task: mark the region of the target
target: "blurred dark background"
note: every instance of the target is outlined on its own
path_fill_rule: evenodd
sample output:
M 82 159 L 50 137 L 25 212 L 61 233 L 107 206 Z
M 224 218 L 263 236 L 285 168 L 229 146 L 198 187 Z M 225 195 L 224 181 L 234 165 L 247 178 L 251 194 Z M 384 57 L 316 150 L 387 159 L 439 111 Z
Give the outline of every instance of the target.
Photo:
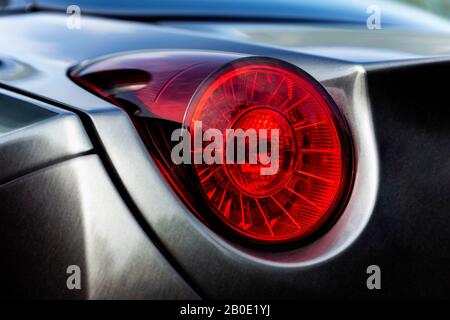
M 450 1 L 448 0 L 394 0 L 396 1 L 412 5 L 434 13 L 438 15 L 450 18 Z

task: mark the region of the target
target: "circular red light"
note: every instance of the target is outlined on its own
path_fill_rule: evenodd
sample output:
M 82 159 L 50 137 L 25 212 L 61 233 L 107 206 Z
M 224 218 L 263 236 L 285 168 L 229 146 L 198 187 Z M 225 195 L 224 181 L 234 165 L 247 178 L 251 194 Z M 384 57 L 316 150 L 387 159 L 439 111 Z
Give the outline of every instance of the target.
M 217 129 L 226 137 L 230 129 L 256 132 L 256 138 L 249 134 L 239 145 L 234 137 L 236 150 L 243 147 L 245 151 L 244 163 L 236 161 L 236 156 L 228 158 L 227 148 L 228 138 L 223 140 L 223 163 L 205 164 L 195 164 L 194 169 L 207 202 L 216 216 L 239 234 L 258 242 L 276 243 L 302 239 L 316 231 L 326 223 L 342 201 L 351 182 L 351 150 L 347 139 L 346 127 L 333 102 L 317 82 L 296 67 L 271 59 L 256 58 L 237 60 L 218 71 L 206 81 L 193 98 L 187 111 L 184 122 L 194 136 L 194 123 L 201 120 L 203 132 L 209 129 Z M 278 162 L 264 162 L 260 159 L 261 151 L 256 149 L 256 163 L 249 160 L 254 153 L 249 145 L 252 138 L 260 144 L 264 141 L 267 148 L 266 156 L 277 155 L 272 160 Z M 194 153 L 203 151 L 210 142 L 203 142 L 203 150 L 193 150 Z M 267 169 L 269 174 L 262 174 L 262 169 Z

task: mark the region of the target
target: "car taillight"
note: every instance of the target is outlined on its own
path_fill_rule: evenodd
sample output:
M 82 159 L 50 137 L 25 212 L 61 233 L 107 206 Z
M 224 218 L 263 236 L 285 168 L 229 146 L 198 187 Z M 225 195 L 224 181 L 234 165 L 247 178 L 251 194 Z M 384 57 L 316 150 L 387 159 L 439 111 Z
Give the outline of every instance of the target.
M 71 71 L 70 75 L 76 82 L 128 111 L 150 152 L 169 182 L 185 202 L 200 219 L 218 231 L 259 244 L 280 244 L 308 238 L 331 223 L 343 209 L 353 180 L 353 150 L 347 125 L 333 101 L 317 81 L 297 67 L 277 59 L 257 57 L 240 57 L 235 55 L 184 52 L 139 53 L 117 56 Z M 190 133 L 188 144 L 190 155 L 182 154 L 193 163 L 175 164 L 172 150 L 180 143 L 172 134 L 181 127 Z M 218 161 L 207 161 L 205 154 L 209 156 Z

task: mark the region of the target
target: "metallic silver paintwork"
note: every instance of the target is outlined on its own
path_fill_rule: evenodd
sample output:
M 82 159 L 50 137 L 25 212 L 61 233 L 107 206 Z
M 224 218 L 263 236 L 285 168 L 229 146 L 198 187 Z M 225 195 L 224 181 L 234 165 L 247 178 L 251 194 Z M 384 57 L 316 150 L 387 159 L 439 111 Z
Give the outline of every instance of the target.
M 0 114 L 1 122 L 8 123 L 8 131 L 0 135 L 0 159 L 1 163 L 0 178 L 0 184 L 22 174 L 47 165 L 53 162 L 90 151 L 93 147 L 87 135 L 81 122 L 75 114 L 64 110 L 60 110 L 37 101 L 0 89 Z
M 2 242 L 3 261 L 0 265 L 2 271 L 9 275 L 4 285 L 13 284 L 17 290 L 23 290 L 21 296 L 36 298 L 75 298 L 104 299 L 192 299 L 199 298 L 171 267 L 132 217 L 126 205 L 115 188 L 97 155 L 87 155 L 53 165 L 16 179 L 0 187 L 0 200 L 3 212 L 0 216 L 2 234 L 13 234 L 16 241 L 11 243 Z M 81 291 L 66 289 L 66 268 L 70 265 L 80 265 L 83 283 Z
M 194 299 L 199 298 L 167 262 L 156 247 L 149 240 L 144 232 L 130 214 L 126 205 L 111 183 L 110 179 L 97 156 L 88 156 L 70 164 L 76 173 L 83 223 L 85 234 L 86 262 L 90 299 Z M 59 173 L 65 176 L 66 172 Z
M 448 41 L 450 30 L 443 29 L 438 32 L 432 32 L 423 29 L 412 32 L 408 29 L 400 28 L 383 28 L 379 30 L 368 30 L 365 25 L 347 26 L 334 25 L 282 24 L 228 23 L 186 22 L 166 21 L 163 25 L 180 29 L 198 31 L 203 33 L 250 43 L 280 47 L 306 54 L 315 55 L 355 63 L 370 63 L 387 61 L 410 60 L 425 58 L 436 58 L 450 55 L 450 46 Z
M 174 270 L 140 227 L 109 177 L 97 155 L 82 156 L 95 151 L 82 123 L 74 113 L 0 88 L 0 122 L 4 128 L 0 136 L 0 196 L 1 210 L 0 219 L 3 254 L 0 269 L 3 274 L 8 274 L 6 289 L 11 284 L 15 289 L 8 294 L 32 298 L 146 299 L 198 299 L 197 295 Z M 81 266 L 83 285 L 82 291 L 69 291 L 66 286 L 66 268 L 73 264 Z M 33 281 L 22 283 L 31 277 Z

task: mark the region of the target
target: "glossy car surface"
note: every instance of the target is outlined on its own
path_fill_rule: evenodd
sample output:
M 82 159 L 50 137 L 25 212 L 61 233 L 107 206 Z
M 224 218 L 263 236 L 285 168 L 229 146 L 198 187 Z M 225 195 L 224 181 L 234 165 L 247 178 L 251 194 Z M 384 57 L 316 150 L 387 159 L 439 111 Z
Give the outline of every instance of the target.
M 223 6 L 196 0 L 189 8 L 176 1 L 162 2 L 161 6 L 143 6 L 140 1 L 110 3 L 79 1 L 82 12 L 81 29 L 67 29 L 66 1 L 47 1 L 36 2 L 28 12 L 19 2 L 6 9 L 0 19 L 0 179 L 2 273 L 7 274 L 1 295 L 5 297 L 49 298 L 150 298 L 155 299 L 244 298 L 316 298 L 445 297 L 449 294 L 450 228 L 448 196 L 450 176 L 450 129 L 448 124 L 447 85 L 443 78 L 450 66 L 449 23 L 421 12 L 423 19 L 409 19 L 415 10 L 398 5 L 380 3 L 387 20 L 380 31 L 366 28 L 367 4 L 351 2 L 347 6 L 333 2 L 328 5 L 268 2 L 267 7 L 248 1 L 238 7 L 225 0 Z M 343 214 L 329 231 L 311 243 L 286 251 L 257 250 L 231 240 L 212 230 L 193 215 L 171 188 L 156 166 L 126 112 L 80 87 L 67 76 L 72 67 L 107 56 L 135 51 L 167 52 L 222 52 L 278 58 L 300 67 L 318 80 L 333 98 L 348 122 L 352 132 L 357 162 L 353 191 Z M 77 264 L 83 272 L 82 290 L 67 290 L 66 267 Z M 383 290 L 368 291 L 366 268 L 377 264 L 382 270 Z

